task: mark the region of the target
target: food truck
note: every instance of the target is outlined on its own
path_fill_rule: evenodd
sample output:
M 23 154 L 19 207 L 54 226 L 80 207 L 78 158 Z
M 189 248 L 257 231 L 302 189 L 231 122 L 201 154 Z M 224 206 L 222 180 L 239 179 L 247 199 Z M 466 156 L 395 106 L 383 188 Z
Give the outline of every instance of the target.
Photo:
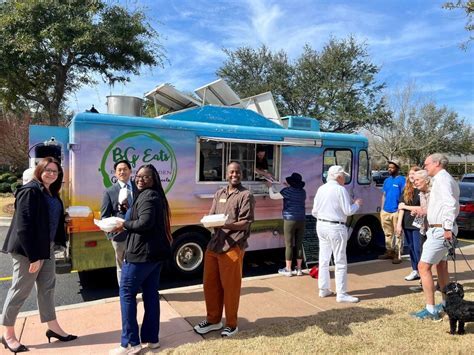
M 335 164 L 343 166 L 349 174 L 345 185 L 351 197 L 363 199 L 364 203 L 358 213 L 348 219 L 350 248 L 364 249 L 372 246 L 381 235 L 379 216 L 381 193 L 371 181 L 367 138 L 361 135 L 320 132 L 318 119 L 298 116 L 280 117 L 270 93 L 242 100 L 230 95 L 226 102 L 225 95 L 230 90 L 219 80 L 220 89 L 211 83 L 197 94 L 203 97 L 202 101 L 181 93 L 165 83 L 146 95 L 162 106 L 170 108 L 170 112 L 154 118 L 112 113 L 80 113 L 75 115 L 67 127 L 30 126 L 30 166 L 46 155 L 59 158 L 64 171 L 63 200 L 69 211 L 86 211 L 72 214 L 67 227 L 68 245 L 58 266 L 64 272 L 71 270 L 83 271 L 115 266 L 114 251 L 110 242 L 92 220 L 99 219 L 103 192 L 116 181 L 113 168 L 114 162 L 125 159 L 131 163 L 133 176 L 141 165 L 151 163 L 157 168 L 170 205 L 173 237 L 171 268 L 184 275 L 196 274 L 202 270 L 206 245 L 211 236 L 212 228 L 206 228 L 199 222 L 209 211 L 214 193 L 220 188 L 227 185 L 225 172 L 227 164 L 232 161 L 240 162 L 242 169 L 242 184 L 252 192 L 256 201 L 255 217 L 249 240 L 249 251 L 284 247 L 282 213 L 282 201 L 270 199 L 264 177 L 256 172 L 256 154 L 264 150 L 269 171 L 278 189 L 293 172 L 301 173 L 306 184 L 306 214 L 310 215 L 316 190 L 324 183 L 328 168 Z

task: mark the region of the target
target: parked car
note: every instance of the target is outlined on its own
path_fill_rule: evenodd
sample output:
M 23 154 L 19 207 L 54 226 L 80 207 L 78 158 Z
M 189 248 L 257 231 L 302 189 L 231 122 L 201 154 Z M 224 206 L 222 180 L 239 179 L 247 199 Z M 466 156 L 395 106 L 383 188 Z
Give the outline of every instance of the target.
M 469 174 L 464 174 L 461 179 L 461 182 L 466 183 L 474 183 L 474 173 L 467 173 Z
M 464 236 L 474 236 L 474 183 L 470 182 L 459 182 L 460 192 L 460 196 L 459 200 L 460 204 L 460 211 L 458 217 L 456 221 L 458 225 L 459 231 Z
M 389 172 L 384 170 L 381 170 L 377 171 L 372 171 L 372 178 L 376 185 L 381 185 L 383 184 L 385 179 L 389 177 Z

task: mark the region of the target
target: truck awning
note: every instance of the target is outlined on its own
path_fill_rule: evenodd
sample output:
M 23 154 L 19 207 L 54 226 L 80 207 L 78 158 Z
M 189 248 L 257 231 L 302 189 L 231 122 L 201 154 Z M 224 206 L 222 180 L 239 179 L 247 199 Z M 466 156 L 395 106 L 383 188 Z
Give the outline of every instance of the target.
M 269 140 L 247 139 L 230 138 L 220 137 L 214 137 L 200 136 L 199 139 L 207 141 L 227 142 L 244 143 L 267 144 L 273 145 L 290 146 L 299 146 L 322 147 L 322 139 L 293 138 L 289 137 L 285 137 L 283 141 L 279 140 Z

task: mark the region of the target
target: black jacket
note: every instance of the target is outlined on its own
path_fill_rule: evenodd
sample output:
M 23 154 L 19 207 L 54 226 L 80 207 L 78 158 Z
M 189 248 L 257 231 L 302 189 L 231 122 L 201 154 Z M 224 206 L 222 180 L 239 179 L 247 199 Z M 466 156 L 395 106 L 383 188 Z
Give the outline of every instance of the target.
M 147 189 L 139 193 L 134 202 L 131 214 L 131 220 L 125 222 L 124 227 L 129 233 L 127 239 L 127 244 L 125 254 L 125 261 L 134 263 L 147 262 L 155 262 L 165 260 L 171 257 L 171 248 L 165 232 L 163 202 L 157 192 L 151 189 Z
M 33 180 L 16 190 L 15 197 L 15 212 L 1 252 L 19 254 L 27 257 L 32 262 L 50 258 L 50 249 L 49 210 L 44 190 L 44 186 L 36 180 Z M 64 207 L 62 207 L 59 223 L 54 242 L 59 245 L 66 246 L 66 237 L 64 219 Z

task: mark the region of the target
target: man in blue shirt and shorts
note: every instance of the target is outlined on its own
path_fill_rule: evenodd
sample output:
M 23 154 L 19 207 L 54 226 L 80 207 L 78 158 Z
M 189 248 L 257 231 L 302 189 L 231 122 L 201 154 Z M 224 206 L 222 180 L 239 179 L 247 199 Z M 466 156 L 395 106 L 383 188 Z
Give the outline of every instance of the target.
M 401 261 L 399 253 L 401 245 L 401 235 L 395 235 L 398 217 L 398 207 L 405 185 L 405 178 L 399 175 L 400 163 L 396 160 L 390 160 L 388 163 L 388 171 L 390 175 L 384 182 L 383 187 L 382 208 L 380 215 L 382 226 L 385 236 L 386 251 L 384 254 L 379 256 L 379 259 L 391 259 L 393 264 L 399 264 Z

